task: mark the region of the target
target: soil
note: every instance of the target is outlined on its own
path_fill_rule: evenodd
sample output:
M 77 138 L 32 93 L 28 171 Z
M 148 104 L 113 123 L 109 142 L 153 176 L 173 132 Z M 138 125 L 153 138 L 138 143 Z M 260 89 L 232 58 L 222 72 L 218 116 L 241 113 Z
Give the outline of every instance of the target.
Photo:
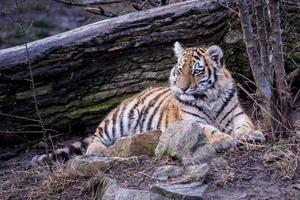
M 54 165 L 52 174 L 47 166 L 35 167 L 30 167 L 30 161 L 35 152 L 30 151 L 28 152 L 23 152 L 12 158 L 0 163 L 0 187 L 1 199 L 92 199 L 93 192 L 92 189 L 94 180 L 104 175 L 114 179 L 124 187 L 132 189 L 149 189 L 151 185 L 159 181 L 152 177 L 153 172 L 161 165 L 170 164 L 181 165 L 178 161 L 169 160 L 165 158 L 161 160 L 157 160 L 154 158 L 145 157 L 139 162 L 130 166 L 122 164 L 111 168 L 104 172 L 97 174 L 81 176 L 70 170 L 67 163 Z M 206 181 L 209 185 L 204 199 L 228 199 L 232 200 L 239 199 L 299 199 L 300 193 L 300 171 L 297 162 L 299 162 L 299 155 L 291 154 L 288 156 L 271 163 L 267 163 L 264 155 L 270 151 L 287 145 L 275 144 L 271 146 L 249 147 L 242 147 L 231 150 L 221 154 L 227 162 L 225 166 L 212 167 L 211 171 Z M 291 155 L 294 155 L 296 160 L 293 160 Z M 175 180 L 170 179 L 166 182 L 171 182 Z M 295 168 L 288 168 L 291 166 L 295 166 Z M 298 144 L 295 148 L 299 148 Z

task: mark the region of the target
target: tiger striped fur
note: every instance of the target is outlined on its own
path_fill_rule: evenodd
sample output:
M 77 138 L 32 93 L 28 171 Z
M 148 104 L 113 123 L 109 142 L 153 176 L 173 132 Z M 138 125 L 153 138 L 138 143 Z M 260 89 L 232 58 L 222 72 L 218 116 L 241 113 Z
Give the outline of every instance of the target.
M 84 145 L 88 143 L 86 154 L 101 154 L 109 146 L 113 144 L 118 138 L 155 129 L 165 131 L 168 125 L 176 121 L 190 119 L 198 121 L 201 125 L 204 133 L 210 142 L 218 149 L 225 149 L 237 145 L 238 141 L 255 141 L 262 142 L 265 140 L 264 136 L 260 131 L 256 130 L 251 120 L 244 112 L 239 102 L 235 83 L 230 73 L 225 67 L 223 59 L 223 52 L 220 47 L 214 45 L 208 48 L 185 48 L 177 41 L 174 46 L 174 51 L 177 58 L 177 63 L 170 72 L 170 87 L 160 87 L 147 89 L 123 102 L 109 114 L 99 125 L 96 130 L 94 135 L 88 138 L 82 143 L 77 142 L 68 147 L 56 151 L 56 157 L 62 156 L 66 158 L 77 149 L 82 149 Z M 33 157 L 33 163 L 42 164 L 46 159 L 46 155 Z M 55 155 L 51 154 L 51 160 Z

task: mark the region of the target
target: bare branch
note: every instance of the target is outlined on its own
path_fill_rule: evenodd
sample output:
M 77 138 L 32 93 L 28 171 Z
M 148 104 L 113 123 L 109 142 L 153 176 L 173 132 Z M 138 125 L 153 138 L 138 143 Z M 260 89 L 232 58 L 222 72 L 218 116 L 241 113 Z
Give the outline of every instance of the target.
M 47 139 L 47 131 L 44 126 L 44 122 L 41 116 L 41 114 L 39 108 L 37 99 L 36 88 L 32 70 L 31 61 L 32 63 L 31 55 L 29 51 L 28 46 L 27 44 L 29 40 L 28 35 L 30 29 L 32 25 L 30 25 L 26 32 L 22 22 L 20 22 L 20 25 L 22 30 L 25 35 L 26 43 L 24 44 L 28 61 L 28 65 L 30 76 L 30 80 L 31 84 L 30 86 L 32 90 L 32 95 L 34 103 L 36 115 L 37 115 L 39 123 L 41 130 L 42 135 L 43 133 L 43 139 L 45 143 L 45 149 L 48 160 L 50 160 L 49 155 Z M 51 161 L 49 161 L 48 165 L 51 172 L 53 172 L 52 168 L 52 164 Z M 20 9 L 18 0 L 15 1 L 17 11 Z
M 287 78 L 287 81 L 292 81 L 296 76 L 300 76 L 300 68 L 296 68 L 296 69 L 288 74 L 286 78 Z

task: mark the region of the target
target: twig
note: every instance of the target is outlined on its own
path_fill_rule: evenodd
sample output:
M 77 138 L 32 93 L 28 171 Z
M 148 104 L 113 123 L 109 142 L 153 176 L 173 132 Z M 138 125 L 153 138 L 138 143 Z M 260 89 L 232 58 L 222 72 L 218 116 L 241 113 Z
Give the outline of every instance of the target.
M 51 159 L 50 161 L 49 156 L 47 140 L 47 131 L 44 126 L 44 122 L 41 116 L 41 115 L 38 104 L 36 92 L 35 83 L 32 69 L 31 62 L 31 55 L 29 51 L 27 43 L 29 42 L 28 34 L 30 29 L 32 25 L 32 22 L 31 24 L 27 30 L 26 32 L 25 30 L 22 22 L 20 19 L 20 26 L 23 32 L 24 34 L 25 32 L 25 39 L 26 41 L 24 45 L 26 50 L 26 54 L 28 58 L 28 65 L 30 76 L 30 80 L 31 84 L 30 86 L 32 90 L 32 95 L 34 103 L 36 114 L 39 120 L 39 124 L 41 128 L 41 132 L 43 133 L 43 140 L 45 144 L 45 149 L 47 157 L 47 160 L 50 162 L 48 163 L 47 163 L 51 172 L 53 172 Z M 20 9 L 18 0 L 15 1 L 17 13 L 18 14 L 19 9 Z
M 25 117 L 12 115 L 8 114 L 0 113 L 0 116 L 8 117 L 13 118 L 24 120 L 30 121 L 37 122 L 39 123 L 40 121 L 35 119 L 27 118 Z
M 239 84 L 236 85 L 241 88 L 254 102 L 256 104 L 269 116 L 275 121 L 278 123 L 287 130 L 292 133 L 294 132 L 287 127 L 283 125 L 280 121 L 275 118 L 267 111 L 266 110 L 266 109 L 261 106 L 249 92 Z

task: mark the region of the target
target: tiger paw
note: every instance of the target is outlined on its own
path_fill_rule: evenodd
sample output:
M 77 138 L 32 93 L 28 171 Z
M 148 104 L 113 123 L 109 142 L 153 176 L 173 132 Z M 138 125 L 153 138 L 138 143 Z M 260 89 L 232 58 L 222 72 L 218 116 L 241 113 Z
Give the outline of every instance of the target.
M 244 142 L 256 142 L 261 143 L 265 142 L 265 137 L 263 133 L 261 131 L 257 130 L 254 130 L 246 134 L 241 133 L 236 135 L 236 139 Z
M 238 143 L 233 137 L 227 134 L 221 132 L 217 132 L 219 133 L 216 133 L 210 138 L 209 139 L 210 142 L 213 146 L 217 152 L 220 152 L 233 147 L 236 147 Z

